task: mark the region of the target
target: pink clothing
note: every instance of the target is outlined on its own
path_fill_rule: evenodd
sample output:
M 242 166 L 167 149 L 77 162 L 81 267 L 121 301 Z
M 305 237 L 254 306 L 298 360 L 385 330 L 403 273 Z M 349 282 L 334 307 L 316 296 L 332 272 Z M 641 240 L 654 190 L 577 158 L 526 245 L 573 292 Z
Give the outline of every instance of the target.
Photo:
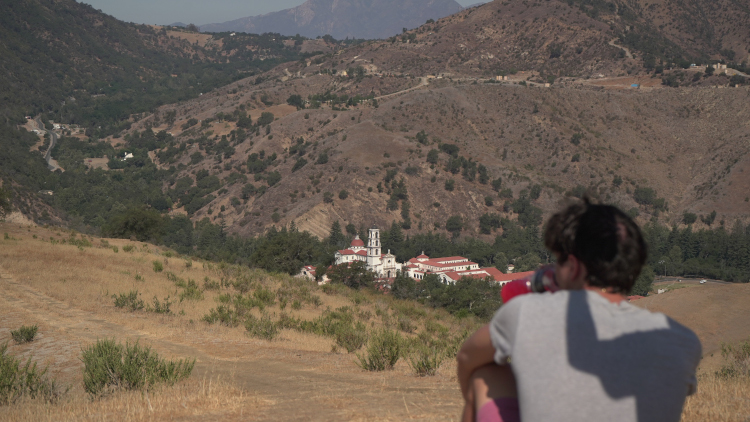
M 479 411 L 476 418 L 476 422 L 520 422 L 520 415 L 519 404 L 517 398 L 497 398 L 482 406 Z

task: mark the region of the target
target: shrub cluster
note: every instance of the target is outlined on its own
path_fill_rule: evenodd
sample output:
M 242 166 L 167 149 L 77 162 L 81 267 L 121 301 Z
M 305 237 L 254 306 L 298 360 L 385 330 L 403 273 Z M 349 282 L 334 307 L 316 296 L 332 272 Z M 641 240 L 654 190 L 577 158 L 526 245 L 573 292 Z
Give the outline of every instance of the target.
M 47 368 L 41 370 L 37 367 L 36 363 L 32 363 L 30 357 L 23 366 L 20 360 L 12 356 L 7 354 L 7 343 L 0 346 L 0 406 L 13 404 L 19 399 L 23 397 L 38 398 L 42 398 L 48 401 L 52 401 L 58 397 L 60 393 L 56 384 L 46 376 Z
M 187 360 L 167 361 L 159 357 L 150 347 L 127 343 L 123 345 L 118 343 L 114 340 L 104 339 L 83 350 L 82 359 L 84 366 L 84 388 L 91 395 L 100 395 L 117 389 L 134 390 L 149 390 L 155 385 L 163 383 L 171 385 L 190 376 L 195 364 L 195 360 Z
M 37 324 L 32 326 L 23 326 L 16 330 L 11 330 L 11 335 L 14 341 L 19 344 L 27 343 L 33 341 L 38 329 Z

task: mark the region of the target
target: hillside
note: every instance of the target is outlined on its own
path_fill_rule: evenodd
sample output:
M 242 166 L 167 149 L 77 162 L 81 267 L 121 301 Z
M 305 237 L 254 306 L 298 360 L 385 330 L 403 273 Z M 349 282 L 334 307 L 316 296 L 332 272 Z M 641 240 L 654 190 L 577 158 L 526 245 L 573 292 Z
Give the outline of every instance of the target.
M 727 75 L 706 76 L 698 70 L 665 70 L 682 88 L 665 88 L 659 76 L 643 67 L 642 53 L 633 49 L 634 58 L 618 58 L 622 48 L 612 41 L 619 27 L 605 24 L 606 17 L 567 3 L 529 4 L 493 2 L 431 23 L 390 40 L 369 42 L 276 68 L 257 80 L 242 80 L 192 101 L 166 106 L 134 127 L 169 131 L 177 138 L 153 154 L 162 169 L 175 168 L 163 188 L 190 187 L 208 174 L 218 180 L 202 196 L 208 199 L 185 208 L 194 221 L 206 218 L 245 236 L 261 233 L 272 225 L 294 224 L 322 237 L 335 219 L 359 227 L 408 220 L 410 231 L 444 231 L 447 216 L 460 215 L 468 235 L 480 235 L 479 219 L 486 212 L 515 220 L 522 214 L 512 206 L 516 199 L 530 196 L 534 205 L 549 214 L 565 196 L 587 194 L 629 210 L 643 222 L 655 217 L 668 224 L 681 224 L 685 213 L 706 216 L 717 211 L 716 222 L 746 219 L 749 210 L 743 173 L 748 164 L 747 88 L 717 89 L 731 82 Z M 167 191 L 179 212 L 191 198 Z M 159 116 L 175 111 L 177 123 L 167 126 Z M 262 113 L 272 113 L 274 121 L 259 119 Z M 405 193 L 392 184 L 403 179 Z M 458 148 L 446 153 L 443 144 L 453 144 Z M 296 107 L 285 103 L 297 95 Z M 489 80 L 499 73 L 508 80 Z M 185 125 L 191 118 L 202 125 Z
M 263 15 L 246 17 L 226 22 L 200 25 L 201 32 L 219 32 L 236 31 L 250 33 L 272 32 L 287 35 L 299 34 L 311 38 L 328 35 L 338 39 L 350 38 L 365 39 L 385 38 L 400 33 L 403 28 L 415 28 L 430 19 L 434 20 L 457 12 L 463 8 L 455 0 L 368 0 L 308 0 L 300 6 Z
M 258 72 L 270 69 L 279 63 L 300 59 L 304 39 L 268 36 L 246 35 L 231 37 L 227 33 L 214 36 L 187 32 L 181 29 L 124 23 L 85 4 L 70 0 L 32 0 L 8 4 L 0 17 L 0 69 L 3 73 L 0 84 L 3 100 L 0 111 L 4 119 L 20 122 L 25 115 L 47 113 L 58 122 L 78 124 L 90 129 L 91 134 L 110 133 L 127 125 L 121 121 L 160 105 L 197 97 L 204 92 Z
M 366 290 L 356 291 L 338 286 L 318 286 L 312 282 L 178 256 L 170 250 L 128 240 L 93 238 L 64 230 L 0 223 L 0 232 L 7 233 L 0 241 L 0 307 L 0 342 L 10 341 L 9 331 L 24 325 L 38 325 L 39 331 L 33 343 L 10 344 L 9 354 L 49 366 L 49 373 L 68 391 L 55 405 L 29 400 L 2 409 L 11 420 L 28 421 L 44 419 L 98 419 L 104 414 L 115 420 L 176 417 L 245 420 L 250 413 L 255 420 L 299 419 L 329 420 L 365 418 L 369 420 L 443 420 L 460 412 L 461 400 L 455 380 L 455 349 L 450 350 L 434 376 L 416 377 L 405 355 L 391 371 L 369 372 L 357 367 L 355 354 L 339 346 L 335 336 L 300 328 L 304 320 L 313 327 L 327 321 L 331 326 L 362 323 L 361 331 L 369 335 L 384 326 L 400 332 L 409 348 L 422 344 L 456 346 L 477 321 L 453 318 L 448 313 Z M 716 341 L 734 341 L 748 337 L 747 285 L 698 284 L 634 302 L 651 310 L 663 310 L 696 331 L 704 346 L 698 393 L 687 400 L 683 421 L 740 419 L 750 411 L 745 397 L 750 389 L 746 378 L 724 380 L 711 376 L 720 362 Z M 190 381 L 144 394 L 119 391 L 94 401 L 83 392 L 81 350 L 103 337 L 150 346 L 161 355 L 171 358 L 198 358 Z M 221 306 L 231 309 L 244 302 L 248 308 L 238 325 L 205 322 L 204 317 Z M 256 321 L 263 317 L 280 326 L 272 339 L 262 338 L 243 326 L 245 320 Z M 115 298 L 135 290 L 146 305 L 135 312 L 115 305 Z M 169 308 L 167 314 L 154 312 L 155 304 Z M 163 272 L 155 272 L 156 262 L 163 266 Z
M 358 227 L 401 225 L 406 231 L 490 236 L 501 233 L 498 221 L 509 218 L 523 226 L 537 226 L 566 196 L 588 195 L 620 205 L 640 220 L 676 224 L 691 220 L 698 229 L 747 218 L 746 181 L 742 176 L 747 162 L 747 88 L 718 89 L 747 82 L 742 75 L 709 74 L 705 66 L 681 70 L 675 62 L 689 56 L 664 52 L 663 69 L 649 69 L 644 52 L 630 47 L 633 28 L 623 5 L 622 20 L 593 6 L 552 1 L 543 3 L 494 2 L 466 10 L 383 41 L 369 41 L 345 48 L 319 40 L 231 34 L 210 35 L 175 31 L 172 36 L 204 52 L 206 63 L 221 58 L 239 69 L 251 60 L 272 68 L 191 99 L 159 107 L 152 113 L 138 113 L 110 129 L 106 144 L 87 144 L 101 134 L 90 128 L 91 138 L 63 140 L 55 153 L 69 170 L 64 177 L 36 181 L 36 186 L 57 192 L 46 201 L 79 218 L 76 223 L 100 227 L 117 213 L 139 204 L 223 226 L 231 233 L 247 236 L 290 223 L 323 238 L 335 220 Z M 82 160 L 107 155 L 112 169 L 125 169 L 124 174 L 88 171 Z M 659 40 L 687 52 L 677 37 L 655 34 Z M 112 157 L 134 152 L 138 159 L 125 164 Z M 723 12 L 705 18 L 721 28 Z M 445 223 L 452 215 L 461 223 L 448 228 Z M 112 86 L 118 96 L 131 91 Z M 93 107 L 98 114 L 111 108 Z

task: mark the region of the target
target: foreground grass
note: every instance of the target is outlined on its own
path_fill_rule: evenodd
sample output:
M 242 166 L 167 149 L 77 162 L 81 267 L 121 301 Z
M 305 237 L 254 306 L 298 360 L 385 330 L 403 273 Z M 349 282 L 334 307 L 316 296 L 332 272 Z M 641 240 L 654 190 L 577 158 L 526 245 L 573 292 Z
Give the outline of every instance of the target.
M 326 356 L 317 368 L 319 372 L 360 371 L 357 356 L 366 357 L 373 335 L 387 329 L 401 338 L 399 360 L 389 372 L 397 376 L 412 377 L 428 375 L 436 377 L 430 384 L 455 385 L 455 353 L 465 334 L 472 331 L 480 322 L 474 319 L 457 319 L 445 312 L 370 291 L 355 291 L 342 286 L 319 286 L 309 281 L 226 264 L 206 262 L 151 245 L 119 239 L 102 240 L 58 229 L 5 227 L 13 239 L 0 240 L 0 260 L 4 269 L 34 289 L 58 300 L 154 337 L 193 344 L 214 356 L 232 358 L 251 349 L 254 355 L 272 359 L 285 353 L 312 352 L 310 356 Z M 120 391 L 101 399 L 91 400 L 83 390 L 81 382 L 54 404 L 25 397 L 2 409 L 0 420 L 154 420 L 186 418 L 197 415 L 211 415 L 213 419 L 238 418 L 270 404 L 256 396 L 248 396 L 232 384 L 207 380 L 189 380 L 143 393 Z M 700 377 L 698 392 L 687 400 L 683 415 L 685 421 L 714 420 L 750 420 L 750 382 L 745 378 L 718 378 L 712 375 Z M 456 391 L 455 396 L 430 397 L 439 405 L 455 399 L 457 410 L 461 399 Z M 430 413 L 435 409 L 422 411 L 426 419 L 447 420 L 455 415 Z M 368 405 L 363 402 L 352 408 L 353 413 Z M 155 260 L 162 264 L 163 271 L 155 272 Z M 344 400 L 332 394 L 328 401 Z M 337 387 L 328 384 L 324 390 Z
M 249 396 L 231 383 L 216 379 L 187 380 L 169 388 L 163 388 L 146 393 L 135 391 L 125 391 L 97 400 L 91 400 L 84 394 L 70 394 L 56 403 L 50 403 L 42 400 L 26 399 L 1 409 L 2 415 L 0 419 L 22 422 L 34 422 L 43 420 L 58 421 L 74 420 L 81 421 L 123 420 L 132 421 L 151 421 L 184 419 L 203 414 L 219 420 L 224 419 L 242 419 L 243 415 L 249 415 L 265 406 L 265 401 L 256 396 Z
M 750 420 L 750 377 L 723 378 L 712 374 L 699 377 L 697 393 L 687 399 L 683 412 L 682 421 L 687 422 L 703 422 L 708 421 L 723 422 L 746 421 Z

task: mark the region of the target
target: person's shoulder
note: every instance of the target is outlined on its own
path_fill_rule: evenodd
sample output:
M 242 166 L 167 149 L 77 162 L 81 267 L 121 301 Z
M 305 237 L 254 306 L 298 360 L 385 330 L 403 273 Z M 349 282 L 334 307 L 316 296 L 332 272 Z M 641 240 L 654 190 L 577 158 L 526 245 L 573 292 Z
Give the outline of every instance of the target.
M 676 321 L 665 314 L 660 312 L 655 312 L 641 308 L 629 303 L 624 302 L 621 306 L 629 307 L 636 314 L 641 321 L 646 321 L 657 326 L 665 335 L 663 337 L 671 342 L 680 344 L 682 348 L 700 354 L 702 346 L 698 336 L 688 327 Z

